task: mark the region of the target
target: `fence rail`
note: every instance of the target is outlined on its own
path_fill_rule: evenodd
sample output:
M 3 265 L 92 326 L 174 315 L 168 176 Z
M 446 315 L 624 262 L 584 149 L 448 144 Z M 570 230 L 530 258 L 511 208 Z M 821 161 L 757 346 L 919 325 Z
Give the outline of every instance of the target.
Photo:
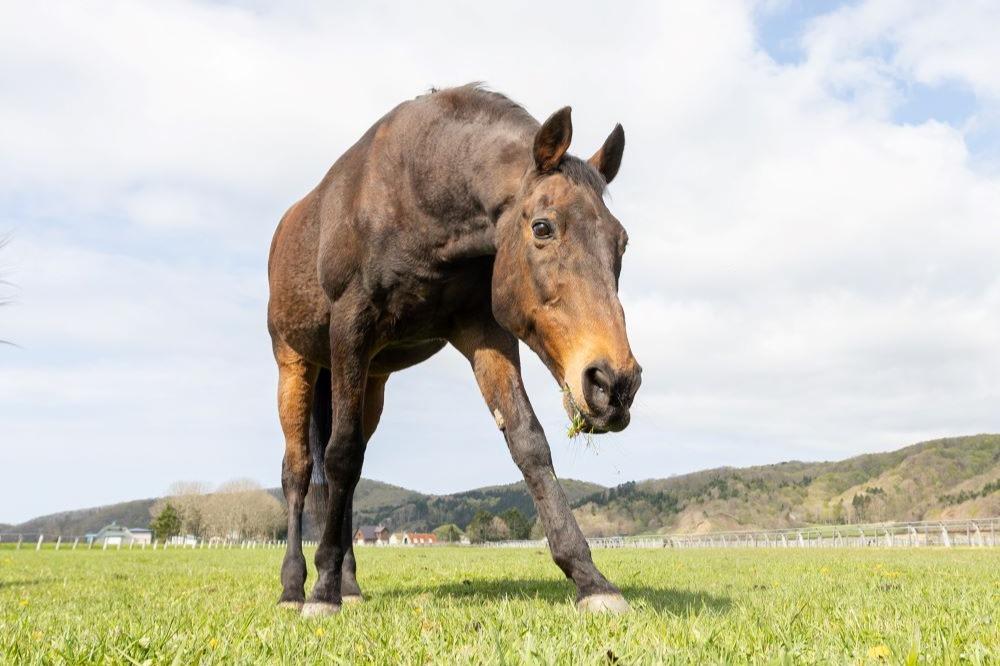
M 39 533 L 0 533 L 0 549 L 67 550 L 140 550 L 251 549 L 284 548 L 286 542 L 282 540 L 199 538 L 173 539 L 165 541 L 130 538 L 89 539 L 84 536 L 46 535 Z M 316 546 L 316 541 L 304 541 L 303 546 Z
M 1000 547 L 1000 517 L 976 519 L 851 525 L 838 525 L 752 531 L 732 531 L 701 534 L 676 534 L 602 537 L 586 539 L 591 548 L 694 548 L 719 547 L 798 548 L 845 547 Z M 36 533 L 0 533 L 0 549 L 109 550 L 258 549 L 285 548 L 285 540 L 228 539 L 177 539 L 164 542 L 133 539 L 107 540 L 100 542 L 81 536 L 47 535 Z M 497 548 L 547 548 L 547 539 L 489 542 L 479 545 Z M 316 541 L 305 541 L 303 546 L 316 546 Z
M 1000 518 L 910 522 L 855 525 L 838 525 L 754 531 L 732 531 L 701 534 L 677 534 L 599 537 L 586 539 L 591 548 L 675 548 L 730 547 L 814 548 L 825 547 L 948 547 L 957 546 L 990 547 L 1000 546 Z M 547 540 L 498 541 L 487 545 L 491 547 L 526 548 L 547 547 Z

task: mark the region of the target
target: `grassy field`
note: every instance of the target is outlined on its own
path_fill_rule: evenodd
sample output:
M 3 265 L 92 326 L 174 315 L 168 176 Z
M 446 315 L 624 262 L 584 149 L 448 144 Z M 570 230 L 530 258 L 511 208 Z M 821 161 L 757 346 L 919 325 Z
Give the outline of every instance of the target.
M 624 591 L 634 610 L 622 617 L 580 616 L 573 607 L 573 591 L 543 551 L 496 549 L 359 549 L 360 581 L 369 599 L 331 618 L 309 621 L 275 607 L 280 551 L 0 551 L 0 661 L 7 663 L 90 662 L 135 663 L 452 663 L 655 663 L 659 662 L 998 663 L 1000 653 L 1000 550 L 835 550 L 596 550 L 597 563 Z

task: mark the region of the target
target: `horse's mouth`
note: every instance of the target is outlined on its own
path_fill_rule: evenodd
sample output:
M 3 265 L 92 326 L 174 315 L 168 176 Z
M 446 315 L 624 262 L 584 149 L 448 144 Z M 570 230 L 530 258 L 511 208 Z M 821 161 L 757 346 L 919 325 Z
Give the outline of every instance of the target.
M 571 438 L 581 434 L 603 434 L 611 432 L 619 432 L 625 429 L 630 423 L 630 404 L 620 403 L 617 407 L 604 410 L 602 414 L 594 414 L 591 410 L 582 408 L 568 385 L 563 385 L 563 404 L 570 421 L 567 433 Z
M 567 434 L 571 439 L 581 434 L 589 435 L 594 434 L 603 434 L 608 432 L 609 428 L 604 425 L 597 422 L 587 413 L 579 407 L 569 387 L 564 384 L 563 391 L 563 404 L 570 421 L 567 431 Z

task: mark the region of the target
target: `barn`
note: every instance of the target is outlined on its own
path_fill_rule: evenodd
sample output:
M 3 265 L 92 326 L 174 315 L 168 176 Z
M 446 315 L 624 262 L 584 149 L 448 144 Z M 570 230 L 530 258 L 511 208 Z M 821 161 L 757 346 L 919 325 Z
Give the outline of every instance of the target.
M 354 545 L 385 545 L 389 543 L 390 532 L 388 528 L 383 525 L 362 525 L 354 532 Z

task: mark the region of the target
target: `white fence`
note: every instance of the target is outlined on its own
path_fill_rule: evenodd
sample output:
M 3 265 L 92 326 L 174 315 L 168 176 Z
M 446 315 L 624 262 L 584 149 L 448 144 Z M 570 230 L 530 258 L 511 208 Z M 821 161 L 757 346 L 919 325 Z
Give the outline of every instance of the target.
M 586 539 L 591 548 L 688 548 L 721 547 L 807 548 L 830 547 L 927 547 L 932 546 L 949 547 L 956 546 L 989 547 L 1000 546 L 1000 518 L 872 524 L 823 526 L 774 530 L 720 532 L 701 534 L 679 534 L 603 537 Z M 508 541 L 483 544 L 492 547 L 525 548 L 546 548 L 547 540 Z
M 40 550 L 45 549 L 64 550 L 169 550 L 228 549 L 263 549 L 284 548 L 285 540 L 223 539 L 219 538 L 202 539 L 191 537 L 163 541 L 155 540 L 149 542 L 141 540 L 115 537 L 102 540 L 93 539 L 88 541 L 87 537 L 77 536 L 47 535 L 36 533 L 0 533 L 0 549 L 27 549 Z M 316 546 L 316 541 L 304 541 L 303 546 Z
M 755 531 L 734 531 L 699 534 L 677 534 L 603 537 L 586 539 L 591 548 L 686 548 L 727 547 L 789 548 L 851 547 L 1000 547 L 1000 517 L 978 519 L 851 525 L 839 525 Z M 284 540 L 184 539 L 177 543 L 154 541 L 150 543 L 135 541 L 88 541 L 83 537 L 53 535 L 0 533 L 0 549 L 137 550 L 246 549 L 284 549 Z M 547 548 L 547 539 L 489 542 L 480 545 L 484 547 L 523 548 Z M 317 546 L 316 541 L 304 541 L 303 546 Z

